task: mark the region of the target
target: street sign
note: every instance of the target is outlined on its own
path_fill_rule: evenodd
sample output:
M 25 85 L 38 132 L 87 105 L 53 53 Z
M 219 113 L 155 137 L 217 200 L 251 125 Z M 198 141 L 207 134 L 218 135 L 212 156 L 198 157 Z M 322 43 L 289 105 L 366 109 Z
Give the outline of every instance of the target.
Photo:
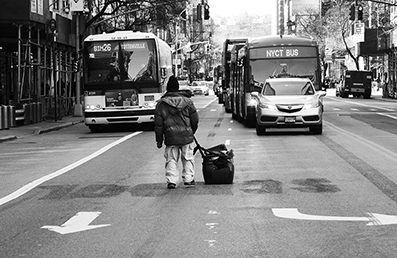
M 365 28 L 364 23 L 360 22 L 356 22 L 354 25 L 354 34 L 364 34 Z
M 55 31 L 57 27 L 57 23 L 55 19 L 51 19 L 49 22 L 49 27 L 52 32 L 53 32 Z
M 84 0 L 71 0 L 70 3 L 70 10 L 73 12 L 83 12 L 84 10 Z

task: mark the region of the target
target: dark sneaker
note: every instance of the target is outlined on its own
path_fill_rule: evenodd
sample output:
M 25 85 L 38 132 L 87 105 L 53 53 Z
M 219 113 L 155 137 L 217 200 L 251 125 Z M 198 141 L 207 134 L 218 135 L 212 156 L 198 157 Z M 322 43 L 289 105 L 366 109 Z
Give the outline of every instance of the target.
M 176 188 L 176 184 L 172 183 L 168 183 L 167 188 L 170 189 L 175 189 Z
M 184 182 L 184 185 L 190 186 L 194 186 L 195 185 L 195 181 L 193 180 L 189 182 Z

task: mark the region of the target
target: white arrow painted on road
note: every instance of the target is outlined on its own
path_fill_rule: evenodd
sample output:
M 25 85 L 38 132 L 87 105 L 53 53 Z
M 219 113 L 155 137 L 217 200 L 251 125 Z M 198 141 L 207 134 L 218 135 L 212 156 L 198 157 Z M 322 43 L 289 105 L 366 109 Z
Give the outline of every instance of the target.
M 386 225 L 397 224 L 397 216 L 392 215 L 388 215 L 373 213 L 367 213 L 369 217 L 351 217 L 329 216 L 313 215 L 303 214 L 299 212 L 297 208 L 273 208 L 272 210 L 274 215 L 278 217 L 290 219 L 307 220 L 330 221 L 363 221 L 370 222 L 366 225 L 371 226 Z
M 42 228 L 62 234 L 66 234 L 78 232 L 103 227 L 110 226 L 110 224 L 96 225 L 89 225 L 92 221 L 96 219 L 101 213 L 102 212 L 79 212 L 63 224 L 60 226 L 43 226 Z

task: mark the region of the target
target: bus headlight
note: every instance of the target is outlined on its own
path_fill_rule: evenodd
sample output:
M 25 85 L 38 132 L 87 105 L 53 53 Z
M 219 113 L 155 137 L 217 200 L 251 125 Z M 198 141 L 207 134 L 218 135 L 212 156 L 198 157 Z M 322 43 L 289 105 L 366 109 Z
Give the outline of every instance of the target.
M 251 98 L 248 103 L 247 105 L 249 106 L 253 106 L 256 107 L 258 103 L 257 99 L 253 98 Z
M 145 102 L 143 105 L 144 108 L 154 108 L 155 106 L 155 102 Z
M 88 104 L 85 106 L 85 110 L 98 110 L 102 109 L 102 106 L 99 104 Z

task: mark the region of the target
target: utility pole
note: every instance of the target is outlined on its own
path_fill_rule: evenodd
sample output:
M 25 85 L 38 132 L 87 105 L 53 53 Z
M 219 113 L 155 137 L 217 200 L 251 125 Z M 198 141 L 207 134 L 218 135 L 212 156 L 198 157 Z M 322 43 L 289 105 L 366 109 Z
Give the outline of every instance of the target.
M 77 69 L 76 74 L 76 102 L 74 108 L 74 116 L 78 116 L 79 117 L 83 116 L 83 112 L 81 102 L 80 96 L 81 94 L 81 81 L 80 77 L 81 69 Z M 77 60 L 79 60 L 80 46 L 80 21 L 79 23 L 80 17 L 79 12 L 75 12 L 76 26 L 76 56 Z M 80 60 L 79 63 L 80 65 Z

